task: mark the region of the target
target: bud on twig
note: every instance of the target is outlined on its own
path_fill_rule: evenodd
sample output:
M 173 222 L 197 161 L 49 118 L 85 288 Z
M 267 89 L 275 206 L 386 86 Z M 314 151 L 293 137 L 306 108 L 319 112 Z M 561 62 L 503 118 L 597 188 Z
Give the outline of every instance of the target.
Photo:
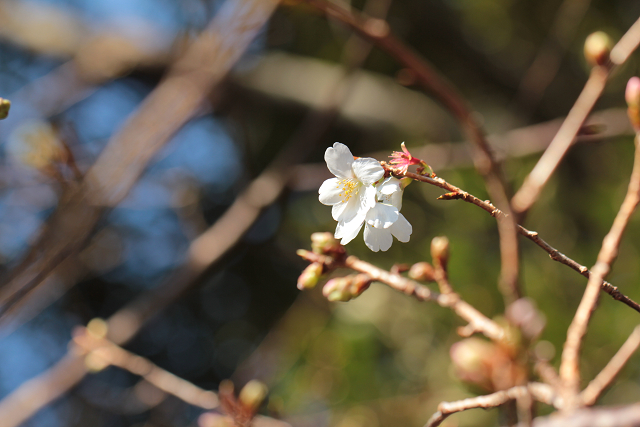
M 299 290 L 311 289 L 316 286 L 323 272 L 323 264 L 314 262 L 305 268 L 299 277 L 297 282 L 297 286 Z
M 0 98 L 0 120 L 7 118 L 10 110 L 11 104 L 12 103 L 8 100 L 3 98 Z
M 372 282 L 371 277 L 366 274 L 356 274 L 332 279 L 327 282 L 323 288 L 323 295 L 330 301 L 341 301 L 346 302 L 360 295 L 369 287 Z
M 340 254 L 344 254 L 344 248 L 340 244 L 338 240 L 334 238 L 333 234 L 328 232 L 316 232 L 311 235 L 311 247 L 313 252 L 319 254 L 331 255 Z
M 635 77 L 630 78 L 626 87 L 625 96 L 626 101 L 628 106 L 628 110 L 627 110 L 630 121 L 637 133 L 640 131 L 640 78 L 633 76 Z
M 584 46 L 584 53 L 585 57 L 590 64 L 594 66 L 597 65 L 602 66 L 609 62 L 609 55 L 613 46 L 613 43 L 610 37 L 605 33 L 601 31 L 593 33 L 586 38 Z
M 440 266 L 442 269 L 446 270 L 449 257 L 449 239 L 445 236 L 439 236 L 432 239 L 431 246 L 431 254 L 433 262 L 436 266 Z
M 426 262 L 420 262 L 411 266 L 408 275 L 411 279 L 419 281 L 429 282 L 433 282 L 435 279 L 433 266 Z
M 256 380 L 251 380 L 244 386 L 240 392 L 238 399 L 244 407 L 252 412 L 256 412 L 264 400 L 268 393 L 268 387 L 263 383 Z

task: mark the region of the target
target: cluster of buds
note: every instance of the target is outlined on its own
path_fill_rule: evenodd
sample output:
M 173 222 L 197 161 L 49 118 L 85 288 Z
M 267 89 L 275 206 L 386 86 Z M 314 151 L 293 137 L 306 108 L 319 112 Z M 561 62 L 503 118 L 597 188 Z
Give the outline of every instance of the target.
M 330 301 L 348 301 L 362 294 L 367 289 L 373 281 L 371 277 L 366 274 L 358 274 L 352 275 L 330 279 L 323 288 L 323 295 Z
M 226 427 L 249 426 L 268 393 L 266 385 L 259 381 L 255 380 L 249 381 L 241 390 L 237 398 L 234 393 L 234 386 L 232 382 L 228 380 L 223 380 L 219 386 L 219 394 L 220 404 L 225 414 L 213 412 L 204 413 L 198 418 L 198 427 Z

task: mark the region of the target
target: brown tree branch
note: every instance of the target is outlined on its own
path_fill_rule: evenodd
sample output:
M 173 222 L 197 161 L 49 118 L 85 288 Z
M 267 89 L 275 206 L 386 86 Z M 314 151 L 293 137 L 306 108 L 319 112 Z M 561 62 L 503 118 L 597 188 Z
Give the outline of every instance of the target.
M 607 64 L 594 67 L 584 88 L 555 137 L 550 144 L 513 198 L 512 202 L 514 210 L 518 215 L 528 211 L 538 197 L 542 189 L 570 147 L 602 92 L 612 71 L 618 66 L 624 63 L 640 42 L 640 18 L 632 26 L 611 51 L 610 60 Z
M 179 398 L 189 404 L 208 410 L 218 407 L 219 401 L 216 393 L 196 386 L 192 383 L 180 378 L 161 368 L 144 358 L 128 351 L 106 339 L 101 332 L 106 332 L 106 328 L 96 333 L 92 330 L 90 321 L 88 328 L 77 327 L 74 332 L 72 352 L 84 358 L 85 363 L 93 369 L 101 370 L 110 365 L 121 368 L 141 377 L 157 388 Z M 98 320 L 103 325 L 104 321 Z
M 455 293 L 440 294 L 432 291 L 425 286 L 403 276 L 389 272 L 359 259 L 354 256 L 350 256 L 343 260 L 338 260 L 308 251 L 302 250 L 297 253 L 304 259 L 310 262 L 318 262 L 324 264 L 328 270 L 344 267 L 366 274 L 374 280 L 385 284 L 398 291 L 415 298 L 420 301 L 429 301 L 434 302 L 445 308 L 449 308 L 464 320 L 468 322 L 473 331 L 482 333 L 490 339 L 498 341 L 505 337 L 503 328 L 480 312 Z
M 533 427 L 636 427 L 640 426 L 640 404 L 635 404 L 631 405 L 618 407 L 603 407 L 582 409 L 564 414 L 560 414 L 556 413 L 549 416 L 536 418 L 533 423 Z
M 610 271 L 611 266 L 618 254 L 618 250 L 622 236 L 631 217 L 640 201 L 640 133 L 635 138 L 636 149 L 633 167 L 627 193 L 609 232 L 605 237 L 581 301 L 567 332 L 567 338 L 564 345 L 559 372 L 567 401 L 573 401 L 576 406 L 580 403 L 577 399 L 580 385 L 579 356 L 583 337 L 586 333 L 589 321 L 596 305 L 602 281 Z
M 530 383 L 525 386 L 517 386 L 509 389 L 496 392 L 488 395 L 475 397 L 453 402 L 443 402 L 438 405 L 438 410 L 429 420 L 424 427 L 437 427 L 448 417 L 452 414 L 470 409 L 482 408 L 484 409 L 495 408 L 512 400 L 520 398 L 527 395 L 532 397 L 536 400 L 552 406 L 556 406 L 560 403 L 557 398 L 554 391 L 549 385 L 540 383 Z
M 588 406 L 593 405 L 602 393 L 614 380 L 640 345 L 640 325 L 636 327 L 622 346 L 602 370 L 587 386 L 580 395 L 581 404 Z
M 484 201 L 470 194 L 438 177 L 432 178 L 414 173 L 408 172 L 402 175 L 418 181 L 425 182 L 446 190 L 450 192 L 439 197 L 439 199 L 446 200 L 450 200 L 459 199 L 477 206 L 484 210 L 500 221 L 504 218 L 505 214 L 488 201 Z M 517 229 L 519 233 L 535 243 L 548 253 L 551 259 L 568 266 L 587 278 L 591 278 L 591 271 L 586 267 L 578 263 L 565 255 L 550 245 L 540 237 L 537 232 L 529 230 L 517 224 Z M 600 288 L 615 299 L 622 302 L 640 313 L 640 305 L 623 294 L 617 288 L 605 280 L 600 280 Z
M 477 170 L 484 178 L 489 193 L 496 203 L 508 214 L 511 210 L 505 182 L 500 165 L 496 160 L 483 130 L 464 99 L 447 79 L 441 75 L 426 61 L 405 45 L 392 34 L 387 23 L 379 19 L 367 18 L 353 11 L 349 11 L 325 0 L 306 0 L 327 15 L 349 26 L 376 46 L 382 49 L 415 74 L 416 81 L 439 101 L 457 118 L 466 134 L 476 149 L 474 161 Z M 516 300 L 520 294 L 518 282 L 519 259 L 518 244 L 515 221 L 511 215 L 507 215 L 503 221 L 497 225 L 500 238 L 501 268 L 500 289 L 508 302 Z

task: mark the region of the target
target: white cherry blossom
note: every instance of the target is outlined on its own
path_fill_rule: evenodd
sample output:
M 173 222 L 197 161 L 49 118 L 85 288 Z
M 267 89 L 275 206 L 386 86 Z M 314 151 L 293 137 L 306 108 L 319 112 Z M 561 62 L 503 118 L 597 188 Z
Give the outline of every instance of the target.
M 402 205 L 403 184 L 400 180 L 394 177 L 390 177 L 377 186 L 376 196 L 377 202 L 374 207 L 368 211 L 365 218 L 366 222 L 364 233 L 365 244 L 374 252 L 388 250 L 391 246 L 394 236 L 400 241 L 405 243 L 409 241 L 412 230 L 412 226 L 399 211 Z
M 336 142 L 333 146 L 328 148 L 325 153 L 325 160 L 329 170 L 336 176 L 323 182 L 319 190 L 319 201 L 323 204 L 332 206 L 332 216 L 338 223 L 334 237 L 341 239 L 341 244 L 345 245 L 357 236 L 370 209 L 376 207 L 376 189 L 373 185 L 383 177 L 384 171 L 379 162 L 372 158 L 361 158 L 355 159 L 346 145 Z

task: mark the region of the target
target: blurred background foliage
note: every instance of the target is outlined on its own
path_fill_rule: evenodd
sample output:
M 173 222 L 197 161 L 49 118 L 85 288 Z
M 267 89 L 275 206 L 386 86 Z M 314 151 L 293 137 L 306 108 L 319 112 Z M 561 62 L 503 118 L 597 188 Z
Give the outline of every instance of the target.
M 440 401 L 471 397 L 475 392 L 454 377 L 448 353 L 461 322 L 446 309 L 416 302 L 377 283 L 353 302 L 328 304 L 317 289 L 300 295 L 294 283 L 305 264 L 295 256 L 295 249 L 308 247 L 311 232 L 334 230 L 329 208 L 317 202 L 317 187 L 329 175 L 322 159 L 325 148 L 340 140 L 358 156 L 374 155 L 381 161 L 404 140 L 410 150 L 454 144 L 467 153 L 459 125 L 428 96 L 412 88 L 401 66 L 375 47 L 353 76 L 337 119 L 323 135 L 309 135 L 309 141 L 319 138 L 304 166 L 289 165 L 298 173 L 282 196 L 264 211 L 239 244 L 209 271 L 205 278 L 146 326 L 126 348 L 203 388 L 215 389 L 222 379 L 231 378 L 239 386 L 254 377 L 267 383 L 271 396 L 262 411 L 301 426 L 423 426 Z M 279 153 L 310 112 L 320 107 L 342 75 L 350 31 L 303 3 L 284 4 L 222 85 L 210 96 L 208 109 L 182 129 L 154 161 L 125 200 L 108 213 L 74 266 L 77 285 L 43 310 L 27 315 L 0 340 L 0 397 L 57 362 L 66 352 L 72 327 L 96 317 L 108 317 L 134 297 L 151 288 L 184 261 L 189 242 L 217 220 L 245 186 Z M 66 0 L 32 1 L 0 1 L 0 94 L 13 101 L 12 113 L 0 126 L 0 256 L 5 274 L 19 261 L 59 201 L 63 179 L 49 168 L 64 155 L 59 140 L 64 138 L 82 173 L 92 164 L 109 139 L 159 82 L 168 62 L 207 24 L 222 2 L 205 0 Z M 468 100 L 491 135 L 565 116 L 590 73 L 582 52 L 585 36 L 602 29 L 617 40 L 640 15 L 640 2 L 633 0 L 405 0 L 389 2 L 386 17 L 392 31 L 451 80 Z M 634 148 L 629 126 L 623 132 L 573 147 L 524 224 L 581 264 L 591 265 L 626 190 Z M 403 213 L 414 227 L 410 244 L 395 243 L 387 253 L 370 253 L 359 236 L 347 251 L 382 268 L 428 260 L 431 238 L 445 234 L 451 241 L 450 279 L 461 296 L 492 318 L 505 310 L 496 286 L 500 267 L 496 221 L 477 207 L 454 201 L 437 201 L 440 189 L 415 182 L 405 191 Z M 113 367 L 86 378 L 80 385 L 26 423 L 31 426 L 194 426 L 201 411 L 171 397 L 152 399 L 133 375 Z M 551 259 L 539 248 L 523 239 L 521 279 L 527 295 L 534 299 L 548 322 L 541 339 L 547 352 L 559 351 L 587 280 Z M 582 368 L 586 379 L 594 377 L 638 322 L 638 313 L 604 295 L 587 336 Z M 640 221 L 633 219 L 609 281 L 638 301 Z M 110 34 L 134 40 L 131 56 L 141 60 L 116 78 L 99 81 L 109 62 L 82 49 L 83 41 L 101 35 L 120 55 L 126 47 Z M 465 155 L 433 160 L 437 175 L 481 198 L 488 198 L 482 181 Z M 72 57 L 101 83 L 71 90 L 45 81 Z M 622 108 L 624 84 L 639 71 L 637 53 L 614 75 L 596 109 Z M 640 401 L 638 357 L 601 401 L 608 404 Z M 506 158 L 504 168 L 515 189 L 537 161 L 537 153 Z M 448 418 L 447 426 L 496 425 L 499 412 L 475 410 Z M 551 55 L 532 79 L 534 89 L 545 70 L 551 72 L 547 89 L 526 92 L 523 82 L 537 54 L 545 48 Z M 354 0 L 352 6 L 380 16 L 387 5 L 381 0 Z M 63 105 L 47 105 L 50 93 L 69 90 Z

